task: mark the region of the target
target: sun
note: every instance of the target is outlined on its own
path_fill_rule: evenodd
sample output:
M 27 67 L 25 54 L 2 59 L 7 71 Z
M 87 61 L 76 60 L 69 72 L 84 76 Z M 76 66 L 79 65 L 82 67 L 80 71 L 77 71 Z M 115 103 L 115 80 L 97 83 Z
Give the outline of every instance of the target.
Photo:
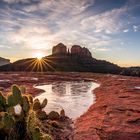
M 55 68 L 52 66 L 56 63 L 50 60 L 46 57 L 44 56 L 46 56 L 45 53 L 41 52 L 37 52 L 33 54 L 33 58 L 35 58 L 28 61 L 28 63 L 30 63 L 28 67 L 26 68 L 29 69 L 31 68 L 31 71 L 38 71 L 43 72 L 45 70 L 51 69 L 55 71 Z
M 45 56 L 41 53 L 36 53 L 35 56 L 38 60 L 43 60 L 41 59 Z

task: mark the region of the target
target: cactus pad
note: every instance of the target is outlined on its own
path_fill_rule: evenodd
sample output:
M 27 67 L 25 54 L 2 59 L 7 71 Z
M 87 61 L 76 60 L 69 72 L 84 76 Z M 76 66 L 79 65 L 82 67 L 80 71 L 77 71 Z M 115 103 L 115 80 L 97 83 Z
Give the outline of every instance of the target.
M 48 100 L 46 99 L 44 99 L 41 105 L 41 108 L 44 108 L 47 104 Z
M 48 119 L 54 120 L 58 120 L 60 117 L 59 113 L 54 111 L 51 111 L 48 116 L 50 118 Z

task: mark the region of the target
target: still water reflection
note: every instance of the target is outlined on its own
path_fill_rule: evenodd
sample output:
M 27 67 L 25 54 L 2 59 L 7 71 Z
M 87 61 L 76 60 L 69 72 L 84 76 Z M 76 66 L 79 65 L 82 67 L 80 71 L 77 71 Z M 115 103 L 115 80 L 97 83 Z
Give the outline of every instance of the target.
M 67 116 L 74 119 L 78 117 L 84 113 L 90 106 L 92 104 L 95 102 L 95 96 L 96 95 L 92 94 L 92 90 L 99 86 L 98 84 L 91 82 L 85 82 L 81 81 L 81 82 L 72 81 L 70 82 L 53 82 L 55 83 L 40 86 L 36 86 L 36 88 L 41 89 L 43 89 L 45 92 L 35 97 L 38 98 L 41 102 L 45 98 L 49 99 L 48 100 L 48 105 L 43 109 L 47 112 L 54 110 L 59 112 L 63 107 L 65 111 Z

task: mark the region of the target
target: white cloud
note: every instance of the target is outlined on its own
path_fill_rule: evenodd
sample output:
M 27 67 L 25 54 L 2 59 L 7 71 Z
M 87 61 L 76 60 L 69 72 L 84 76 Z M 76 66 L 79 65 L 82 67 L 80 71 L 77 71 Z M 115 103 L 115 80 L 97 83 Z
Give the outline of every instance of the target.
M 96 47 L 92 50 L 96 51 L 105 52 L 110 51 L 110 48 L 104 47 Z
M 109 51 L 111 49 L 107 48 L 99 48 L 95 50 L 102 51 Z
M 91 5 L 95 3 L 93 2 L 96 0 L 44 0 L 40 1 L 37 5 L 31 5 L 24 7 L 24 10 L 28 12 L 39 11 L 37 10 L 41 11 L 45 11 L 49 10 L 54 12 L 58 14 L 63 13 L 71 14 L 73 15 L 78 14 L 82 12 Z
M 122 31 L 125 33 L 129 32 L 129 29 L 126 29 Z
M 0 44 L 0 48 L 4 48 L 4 45 Z
M 17 32 L 13 32 L 9 33 L 8 38 L 10 38 L 10 40 L 8 40 L 14 44 L 18 44 L 23 46 L 22 47 L 30 48 L 35 49 L 47 49 L 51 44 L 50 45 L 50 40 L 48 41 L 50 35 L 50 31 L 47 28 L 41 27 L 38 28 L 33 26 L 27 26 L 29 27 L 19 29 Z
M 119 44 L 123 45 L 126 43 L 122 42 Z
M 123 26 L 123 24 L 124 23 L 120 22 L 120 16 L 121 16 L 126 12 L 127 8 L 125 7 L 118 9 L 114 9 L 110 11 L 105 12 L 97 15 L 92 15 L 94 16 L 87 17 L 81 21 L 81 24 L 85 30 L 85 28 L 90 28 L 96 32 L 101 32 L 110 33 L 108 34 L 112 33 L 120 31 L 120 30 Z
M 138 31 L 138 26 L 134 25 L 133 26 L 133 31 L 136 32 Z
M 10 4 L 22 2 L 20 3 L 30 3 L 30 0 L 4 0 L 2 1 L 6 2 Z
M 96 46 L 109 46 L 110 42 L 110 40 L 99 40 L 93 44 Z

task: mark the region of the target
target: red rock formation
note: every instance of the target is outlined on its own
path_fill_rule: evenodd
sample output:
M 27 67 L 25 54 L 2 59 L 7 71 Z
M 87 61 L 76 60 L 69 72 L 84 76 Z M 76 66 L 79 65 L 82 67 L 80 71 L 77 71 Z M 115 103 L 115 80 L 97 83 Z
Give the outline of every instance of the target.
M 67 52 L 67 47 L 62 43 L 57 44 L 59 45 L 54 46 L 52 50 L 52 54 L 66 54 Z
M 81 46 L 77 45 L 73 45 L 70 52 L 69 48 L 67 52 L 67 48 L 64 44 L 60 43 L 58 45 L 54 46 L 52 50 L 52 54 L 69 54 L 81 56 L 87 57 L 89 57 L 87 58 L 92 57 L 91 53 L 88 49 L 84 47 L 82 48 Z
M 92 56 L 90 51 L 86 48 L 84 48 L 86 47 L 82 48 L 82 53 L 81 51 L 82 56 L 91 57 Z
M 82 47 L 78 45 L 73 45 L 71 49 L 71 54 L 81 54 L 82 50 Z
M 91 53 L 88 49 L 84 47 L 82 48 L 81 46 L 77 45 L 73 45 L 71 49 L 71 54 L 76 54 L 80 56 L 91 57 L 92 57 Z

